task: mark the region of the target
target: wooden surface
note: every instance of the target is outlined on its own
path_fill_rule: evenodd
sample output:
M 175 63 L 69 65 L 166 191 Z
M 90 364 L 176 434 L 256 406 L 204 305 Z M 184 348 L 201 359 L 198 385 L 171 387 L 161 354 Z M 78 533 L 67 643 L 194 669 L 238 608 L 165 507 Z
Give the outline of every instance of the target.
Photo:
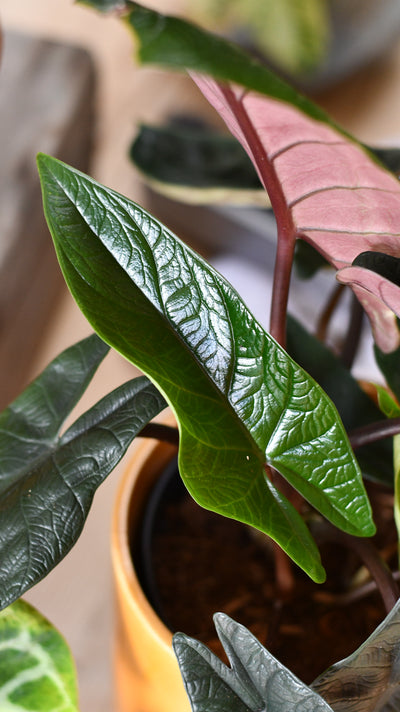
M 0 79 L 1 111 L 0 124 L 0 408 L 5 407 L 18 393 L 26 383 L 37 348 L 43 341 L 43 333 L 55 308 L 63 282 L 43 214 L 39 182 L 35 160 L 36 152 L 42 151 L 60 158 L 83 170 L 88 170 L 93 120 L 94 69 L 88 54 L 80 49 L 5 31 Z

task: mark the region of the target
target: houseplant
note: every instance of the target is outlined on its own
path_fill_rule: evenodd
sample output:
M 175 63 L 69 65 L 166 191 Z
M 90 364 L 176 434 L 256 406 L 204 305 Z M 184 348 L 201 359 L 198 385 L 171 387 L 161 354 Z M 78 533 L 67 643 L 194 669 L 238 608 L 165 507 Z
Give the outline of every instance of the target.
M 136 28 L 141 43 L 141 58 L 217 76 L 217 80 L 195 79 L 233 125 L 234 131 L 244 141 L 263 181 L 266 182 L 278 222 L 278 252 L 270 334 L 263 331 L 228 283 L 142 208 L 50 157 L 39 157 L 45 210 L 60 262 L 74 296 L 101 336 L 136 363 L 157 382 L 157 389 L 145 379 L 111 395 L 58 439 L 59 426 L 106 348 L 96 338 L 61 357 L 61 371 L 70 385 L 67 398 L 60 382 L 60 360 L 3 416 L 4 455 L 2 529 L 2 606 L 9 604 L 46 573 L 70 548 L 81 529 L 93 491 L 116 461 L 115 444 L 120 455 L 135 434 L 166 404 L 158 389 L 167 397 L 180 424 L 180 473 L 194 496 L 202 505 L 267 532 L 315 581 L 323 581 L 324 573 L 318 550 L 305 522 L 321 524 L 324 516 L 346 533 L 343 536 L 373 536 L 374 528 L 361 472 L 336 410 L 325 392 L 286 352 L 286 299 L 296 238 L 309 240 L 361 297 L 373 324 L 378 360 L 394 393 L 397 392 L 398 337 L 396 314 L 400 313 L 396 280 L 396 210 L 398 211 L 398 181 L 377 162 L 374 156 L 330 122 L 324 114 L 234 47 L 174 18 L 165 18 L 134 3 L 126 3 L 127 21 Z M 355 413 L 343 409 L 354 446 L 364 444 L 371 448 L 360 458 L 365 476 L 391 480 L 391 453 L 382 452 L 378 469 L 373 445 L 380 437 L 399 433 L 398 418 L 376 422 L 361 422 L 365 416 L 371 421 L 370 403 L 336 361 L 330 361 L 328 386 L 336 400 L 345 381 L 345 405 L 362 403 Z M 290 156 L 290 166 L 283 159 L 278 177 L 268 140 L 272 125 L 260 126 L 259 117 L 275 118 L 272 147 L 284 158 L 291 152 L 281 129 L 283 119 L 297 133 L 293 146 L 323 148 L 297 158 Z M 286 556 L 276 549 L 277 590 L 281 596 L 290 594 L 292 569 Z M 376 564 L 376 579 L 390 610 L 398 594 L 391 576 L 382 564 Z M 222 619 L 217 623 L 228 643 L 241 677 L 235 628 Z M 293 209 L 310 196 L 315 202 L 305 214 L 317 220 L 299 230 L 299 216 Z M 197 646 L 180 636 L 175 641 L 184 674 L 193 669 L 181 649 L 192 651 Z M 235 688 L 247 708 L 258 707 L 259 697 L 248 691 L 242 680 Z M 386 414 L 398 415 L 396 399 L 383 389 L 377 389 Z M 233 675 L 213 661 L 202 682 Z M 305 343 L 305 335 L 296 338 L 296 326 L 288 325 L 294 350 Z M 340 217 L 341 225 L 335 221 L 326 240 L 322 220 Z M 397 607 L 385 624 L 385 632 L 396 630 Z M 65 399 L 59 418 L 51 405 L 56 395 Z M 320 709 L 340 709 L 327 692 Z M 350 238 L 343 242 L 344 221 L 351 213 Z M 367 182 L 362 187 L 351 182 L 358 170 Z M 340 201 L 332 206 L 326 195 L 340 191 Z M 255 644 L 240 628 L 246 651 Z M 190 680 L 187 683 L 195 707 L 200 704 Z M 139 389 L 142 416 L 137 422 L 136 395 Z M 306 191 L 304 200 L 287 192 L 297 189 Z M 299 690 L 304 702 L 311 693 L 305 685 Z M 308 141 L 299 143 L 298 130 L 305 130 Z M 319 362 L 335 357 L 319 350 Z M 290 697 L 287 709 L 294 709 L 300 700 Z M 97 468 L 98 448 L 106 467 Z M 239 96 L 232 84 L 247 87 Z M 112 435 L 108 443 L 102 439 L 106 428 Z M 390 654 L 398 648 L 395 634 Z M 311 337 L 311 353 L 319 347 Z M 60 477 L 68 486 L 60 492 Z M 345 197 L 348 202 L 345 214 L 341 206 Z M 43 521 L 46 521 L 46 539 L 43 538 Z M 287 484 L 293 483 L 301 498 Z

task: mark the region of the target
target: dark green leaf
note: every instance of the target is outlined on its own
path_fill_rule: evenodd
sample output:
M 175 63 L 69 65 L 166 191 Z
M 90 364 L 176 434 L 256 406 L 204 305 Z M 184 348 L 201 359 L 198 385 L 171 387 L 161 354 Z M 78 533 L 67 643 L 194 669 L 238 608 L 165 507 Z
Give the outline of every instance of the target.
M 36 460 L 47 456 L 51 449 L 63 423 L 86 389 L 99 365 L 109 350 L 109 346 L 94 334 L 66 350 L 52 362 L 34 382 L 5 410 L 0 415 L 0 495 L 20 480 L 21 473 L 28 470 Z
M 376 273 L 389 280 L 398 286 L 400 286 L 400 259 L 391 255 L 385 253 L 373 251 L 367 251 L 360 254 L 353 260 L 352 265 L 355 266 L 363 267 Z
M 400 600 L 383 622 L 357 651 L 346 659 L 335 664 L 315 680 L 311 687 L 314 691 L 323 696 L 336 712 L 393 712 L 400 708 Z
M 268 712 L 295 712 L 301 710 L 312 710 L 312 712 L 332 712 L 332 708 L 315 692 L 297 678 L 271 655 L 254 637 L 248 630 L 220 612 L 214 616 L 216 630 L 228 657 L 231 667 L 226 666 L 203 644 L 181 633 L 174 634 L 173 645 L 193 712 L 257 712 L 264 709 Z
M 204 507 L 258 527 L 277 540 L 293 559 L 319 581 L 323 576 L 317 550 L 300 516 L 265 476 L 265 462 L 281 472 L 308 500 L 334 522 L 349 532 L 367 535 L 375 532 L 357 464 L 336 411 L 322 390 L 255 321 L 231 286 L 221 276 L 141 207 L 56 160 L 42 155 L 39 160 L 46 215 L 64 274 L 74 296 L 96 331 L 155 381 L 175 411 L 180 429 L 180 472 L 191 494 Z
M 328 266 L 329 263 L 326 260 L 317 250 L 308 243 L 302 240 L 298 240 L 296 244 L 294 263 L 296 271 L 300 278 L 305 279 L 309 279 L 320 269 Z
M 399 175 L 400 173 L 400 148 L 382 148 L 370 147 L 369 150 L 374 153 L 383 165 L 391 171 Z
M 287 350 L 294 360 L 298 363 L 317 381 L 332 400 L 337 408 L 347 432 L 352 430 L 384 419 L 381 411 L 362 389 L 356 380 L 335 354 L 317 339 L 305 330 L 293 317 L 289 316 L 287 332 Z M 362 447 L 357 450 L 357 457 L 364 475 L 374 480 L 383 482 L 389 486 L 393 486 L 393 448 L 391 438 Z
M 210 130 L 204 125 L 183 118 L 163 127 L 142 126 L 131 147 L 131 157 L 136 166 L 143 174 L 148 183 L 159 192 L 179 200 L 194 203 L 208 204 L 216 202 L 227 202 L 268 205 L 267 197 L 250 160 L 240 144 L 229 136 Z
M 78 699 L 75 666 L 67 644 L 53 626 L 28 604 L 20 600 L 0 613 L 0 709 L 18 712 L 78 712 Z
M 70 410 L 65 406 L 70 381 L 74 383 L 74 394 L 78 390 L 77 381 L 82 391 L 87 379 L 87 362 L 93 349 L 104 353 L 107 349 L 97 337 L 90 337 L 57 358 L 17 401 L 1 414 L 1 432 L 2 494 L 0 502 L 0 604 L 2 608 L 12 602 L 43 577 L 68 553 L 81 532 L 96 489 L 120 460 L 132 440 L 149 421 L 165 407 L 165 401 L 152 384 L 144 377 L 128 382 L 108 395 L 81 417 L 60 438 L 57 431 Z

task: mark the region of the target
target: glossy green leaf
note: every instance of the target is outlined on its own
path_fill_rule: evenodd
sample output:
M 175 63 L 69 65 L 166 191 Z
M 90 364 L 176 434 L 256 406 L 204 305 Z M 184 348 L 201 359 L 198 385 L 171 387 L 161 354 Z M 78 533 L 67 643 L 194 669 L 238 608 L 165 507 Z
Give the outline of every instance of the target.
M 120 460 L 133 438 L 166 404 L 161 395 L 145 377 L 134 379 L 113 391 L 79 418 L 63 435 L 59 435 L 60 428 L 108 348 L 97 336 L 92 336 L 67 350 L 54 360 L 28 389 L 0 415 L 0 451 L 1 473 L 0 523 L 0 606 L 4 608 L 45 576 L 69 552 L 82 530 L 96 489 Z
M 276 469 L 322 513 L 344 530 L 361 535 L 372 535 L 374 527 L 359 470 L 336 410 L 322 390 L 257 323 L 231 286 L 212 268 L 141 207 L 53 158 L 39 156 L 45 211 L 63 272 L 75 299 L 99 334 L 155 381 L 175 411 L 180 429 L 180 472 L 189 491 L 201 506 L 253 525 L 272 536 L 298 564 L 319 581 L 323 575 L 316 548 L 299 514 L 276 490 L 265 474 L 265 462 Z
M 147 184 L 159 193 L 176 200 L 194 204 L 211 204 L 215 203 L 255 205 L 266 207 L 269 201 L 251 162 L 239 143 L 230 137 L 183 119 L 165 127 L 141 126 L 131 147 L 130 156 L 136 167 L 142 174 Z
M 336 355 L 315 337 L 306 331 L 302 325 L 289 315 L 287 325 L 287 349 L 292 358 L 304 368 L 320 385 L 331 399 L 337 408 L 347 432 L 385 419 L 381 411 L 362 389 L 357 381 Z M 367 478 L 393 486 L 393 449 L 390 437 L 357 449 L 356 455 L 363 473 Z
M 400 600 L 382 623 L 359 649 L 349 657 L 335 664 L 315 680 L 311 686 L 319 695 L 323 696 L 336 712 L 390 712 L 400 709 Z
M 20 600 L 0 613 L 0 709 L 4 712 L 78 712 L 78 699 L 75 666 L 67 644 L 53 626 L 28 604 Z
M 334 712 L 319 694 L 303 683 L 268 652 L 245 627 L 237 623 L 224 614 L 219 613 L 214 616 L 215 627 L 230 662 L 230 668 L 225 665 L 203 644 L 181 633 L 174 634 L 173 645 L 193 712 L 247 712 L 258 712 L 263 709 L 269 712 L 297 712 L 304 710 L 315 712 Z

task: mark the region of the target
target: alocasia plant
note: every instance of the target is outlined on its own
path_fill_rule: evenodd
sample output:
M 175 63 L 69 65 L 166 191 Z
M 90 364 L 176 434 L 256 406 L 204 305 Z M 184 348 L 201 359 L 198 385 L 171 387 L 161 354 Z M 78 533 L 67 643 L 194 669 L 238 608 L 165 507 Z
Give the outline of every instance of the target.
M 160 15 L 133 2 L 87 2 L 102 9 L 118 8 L 139 39 L 141 61 L 194 71 L 194 79 L 248 153 L 268 194 L 277 221 L 278 237 L 270 332 L 263 329 L 228 282 L 144 208 L 53 158 L 38 156 L 45 212 L 65 278 L 77 302 L 101 338 L 94 336 L 63 354 L 0 416 L 1 486 L 0 569 L 2 607 L 8 605 L 58 563 L 79 536 L 95 490 L 115 465 L 133 439 L 168 402 L 176 415 L 179 431 L 179 470 L 189 491 L 202 506 L 256 527 L 274 539 L 290 557 L 318 583 L 325 579 L 318 548 L 300 511 L 305 501 L 347 536 L 368 537 L 376 532 L 359 465 L 352 448 L 400 431 L 398 417 L 386 423 L 366 401 L 359 387 L 320 349 L 320 362 L 328 363 L 334 380 L 326 385 L 351 430 L 367 423 L 367 430 L 347 433 L 335 406 L 319 383 L 284 348 L 293 336 L 292 352 L 303 346 L 299 361 L 307 362 L 312 349 L 287 320 L 287 299 L 296 240 L 308 241 L 337 271 L 338 280 L 351 286 L 370 316 L 382 370 L 397 384 L 395 355 L 399 345 L 400 288 L 396 282 L 400 207 L 399 182 L 371 152 L 336 126 L 322 111 L 237 48 L 181 20 Z M 270 704 L 289 711 L 304 702 L 329 712 L 331 682 L 317 682 L 313 690 L 300 684 L 244 633 L 246 661 L 232 641 L 238 629 L 221 617 L 219 623 L 239 678 L 190 642 L 191 650 L 196 649 L 240 699 L 239 709 L 257 709 L 265 704 L 263 684 Z M 60 435 L 61 426 L 108 349 L 102 338 L 135 364 L 148 376 L 132 381 L 106 397 Z M 389 610 L 398 592 L 389 572 L 376 576 Z M 365 475 L 389 481 L 387 466 L 381 470 L 364 452 Z M 262 683 L 257 666 L 258 656 L 269 675 Z M 360 423 L 350 408 L 357 402 L 365 420 Z M 338 381 L 346 382 L 346 399 L 339 398 Z M 188 643 L 180 637 L 174 643 L 179 652 Z

